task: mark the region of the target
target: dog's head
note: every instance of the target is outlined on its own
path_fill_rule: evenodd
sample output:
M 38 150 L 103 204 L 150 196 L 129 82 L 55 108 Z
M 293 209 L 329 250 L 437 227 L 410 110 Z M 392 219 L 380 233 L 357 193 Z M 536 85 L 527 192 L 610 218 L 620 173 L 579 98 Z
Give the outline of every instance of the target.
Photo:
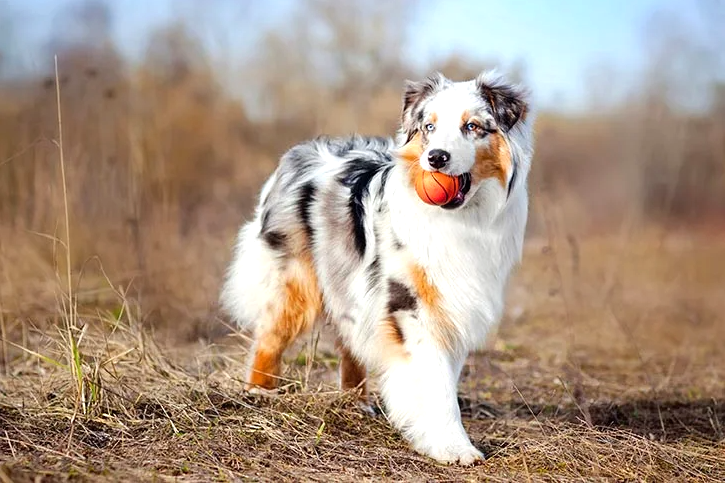
M 410 164 L 411 177 L 419 176 L 420 170 L 438 171 L 461 178 L 461 189 L 454 199 L 442 208 L 450 209 L 464 207 L 483 185 L 497 185 L 501 195 L 507 198 L 517 173 L 517 148 L 528 150 L 529 135 L 525 129 L 529 107 L 526 91 L 520 87 L 510 83 L 490 72 L 483 72 L 475 79 L 462 82 L 451 81 L 438 72 L 419 82 L 407 81 L 404 90 L 400 132 L 404 144 L 400 152 L 402 158 Z

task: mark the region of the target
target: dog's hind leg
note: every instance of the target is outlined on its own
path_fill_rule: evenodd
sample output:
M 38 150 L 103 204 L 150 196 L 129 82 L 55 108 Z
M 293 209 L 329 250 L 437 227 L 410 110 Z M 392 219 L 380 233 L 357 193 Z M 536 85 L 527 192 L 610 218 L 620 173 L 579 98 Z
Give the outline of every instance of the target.
M 225 282 L 221 298 L 222 305 L 242 327 L 252 329 L 254 341 L 249 357 L 246 389 L 258 388 L 272 389 L 277 388 L 283 354 L 299 335 L 311 328 L 321 311 L 322 299 L 309 250 L 301 241 L 301 236 L 294 238 L 292 234 L 261 233 L 261 224 L 258 217 L 243 228 L 240 234 L 236 252 Z M 294 241 L 298 242 L 293 246 L 281 246 Z
M 275 294 L 269 294 L 268 303 L 261 321 L 257 325 L 254 336 L 255 340 L 249 369 L 247 389 L 255 388 L 272 389 L 277 387 L 283 353 L 300 334 L 310 330 L 321 312 L 322 300 L 311 259 L 304 253 L 296 258 L 286 261 Z

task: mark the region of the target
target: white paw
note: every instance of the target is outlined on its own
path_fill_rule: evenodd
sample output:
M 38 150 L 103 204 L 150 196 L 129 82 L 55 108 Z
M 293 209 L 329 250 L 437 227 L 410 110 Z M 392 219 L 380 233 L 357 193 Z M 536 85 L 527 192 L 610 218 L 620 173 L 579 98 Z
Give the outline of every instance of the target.
M 269 389 L 257 386 L 253 386 L 249 385 L 249 386 L 245 387 L 245 391 L 248 395 L 253 396 L 258 396 L 266 398 L 273 398 L 279 396 L 279 389 Z
M 465 466 L 469 466 L 477 462 L 483 461 L 485 458 L 484 454 L 473 446 L 469 448 L 463 449 L 458 455 L 458 464 Z
M 485 459 L 484 454 L 469 443 L 464 445 L 457 445 L 453 446 L 449 445 L 431 447 L 424 449 L 416 449 L 418 452 L 430 457 L 443 464 L 458 464 L 464 466 L 468 466 Z

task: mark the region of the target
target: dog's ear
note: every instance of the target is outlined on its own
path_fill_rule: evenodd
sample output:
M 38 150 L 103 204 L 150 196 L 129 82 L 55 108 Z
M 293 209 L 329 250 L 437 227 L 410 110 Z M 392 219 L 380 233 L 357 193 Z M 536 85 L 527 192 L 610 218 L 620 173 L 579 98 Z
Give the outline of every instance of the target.
M 448 81 L 440 72 L 436 72 L 421 81 L 405 80 L 402 100 L 401 127 L 406 136 L 408 141 L 412 138 L 417 131 L 419 121 L 418 117 L 422 112 L 420 109 L 423 101 L 442 88 Z
M 485 72 L 479 75 L 476 80 L 476 85 L 483 99 L 490 105 L 492 114 L 497 124 L 506 132 L 512 128 L 519 122 L 525 120 L 529 108 L 528 101 L 528 92 L 522 87 L 511 84 L 500 78 L 494 76 L 489 73 Z

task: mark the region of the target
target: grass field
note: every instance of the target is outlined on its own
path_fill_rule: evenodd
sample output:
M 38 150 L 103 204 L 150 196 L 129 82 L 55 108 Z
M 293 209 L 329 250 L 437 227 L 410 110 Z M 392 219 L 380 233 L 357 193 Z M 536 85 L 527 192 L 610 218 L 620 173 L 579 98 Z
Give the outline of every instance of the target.
M 523 262 L 511 285 L 507 316 L 485 351 L 471 356 L 459 387 L 464 423 L 473 440 L 488 456 L 483 464 L 468 469 L 438 465 L 410 451 L 382 415 L 374 418 L 357 410 L 351 395 L 336 391 L 336 358 L 325 326 L 298 343 L 287 355 L 283 393 L 273 398 L 242 394 L 242 371 L 247 339 L 230 328 L 214 337 L 181 344 L 167 331 L 152 333 L 143 324 L 133 302 L 117 289 L 114 301 L 79 305 L 77 312 L 59 308 L 56 323 L 32 328 L 33 321 L 3 318 L 5 373 L 0 380 L 0 481 L 365 481 L 369 480 L 432 481 L 725 481 L 725 333 L 722 290 L 725 244 L 722 236 L 643 229 L 616 237 L 578 239 L 564 236 L 529 240 Z
M 12 33 L 37 32 L 40 25 L 0 11 L 0 277 L 0 482 L 110 481 L 514 481 L 721 482 L 725 480 L 725 95 L 721 66 L 723 2 L 699 1 L 698 17 L 691 6 L 652 7 L 652 23 L 642 27 L 642 65 L 610 70 L 598 42 L 586 58 L 605 73 L 580 80 L 591 96 L 578 112 L 568 112 L 554 100 L 537 115 L 535 159 L 530 176 L 531 206 L 524 258 L 510 285 L 505 316 L 484 350 L 469 357 L 458 388 L 465 428 L 488 459 L 471 468 L 441 466 L 411 451 L 381 413 L 374 417 L 357 408 L 354 395 L 337 391 L 337 359 L 329 327 L 319 327 L 286 353 L 282 389 L 276 396 L 251 396 L 242 392 L 248 334 L 238 332 L 215 306 L 238 224 L 251 213 L 257 192 L 285 149 L 318 134 L 389 134 L 398 126 L 402 83 L 438 69 L 463 80 L 492 65 L 526 82 L 528 64 L 479 58 L 477 50 L 491 42 L 465 42 L 470 58 L 453 53 L 424 65 L 403 46 L 401 25 L 413 26 L 413 9 L 430 2 L 385 2 L 389 12 L 362 0 L 298 1 L 300 11 L 267 28 L 245 13 L 254 4 L 270 11 L 268 2 L 196 2 L 205 15 L 147 28 L 140 60 L 132 62 L 110 38 L 111 2 L 65 2 L 42 17 L 55 19 L 45 41 L 56 62 L 43 55 L 37 72 L 14 78 L 3 49 L 16 44 L 23 55 L 29 47 Z M 231 30 L 259 36 L 247 54 L 213 55 L 201 30 L 221 41 Z M 206 4 L 240 3 L 242 22 L 229 22 L 224 9 Z M 685 106 L 711 92 L 710 105 L 690 112 Z M 558 49 L 552 49 L 550 69 L 560 74 Z M 572 29 L 563 46 L 580 41 Z M 561 86 L 564 105 L 572 93 Z

